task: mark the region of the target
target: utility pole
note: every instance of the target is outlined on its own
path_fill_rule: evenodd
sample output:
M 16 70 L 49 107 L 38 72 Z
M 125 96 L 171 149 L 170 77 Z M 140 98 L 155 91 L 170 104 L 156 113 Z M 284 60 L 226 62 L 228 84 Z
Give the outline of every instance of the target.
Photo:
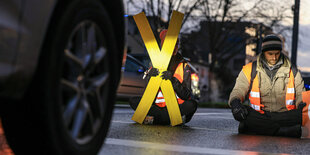
M 262 30 L 262 23 L 260 23 L 259 28 L 259 38 L 257 46 L 258 53 L 262 52 L 261 51 L 262 39 L 262 35 L 263 31 Z
M 295 3 L 293 8 L 294 16 L 293 30 L 292 45 L 291 60 L 292 64 L 296 65 L 297 59 L 297 54 L 298 40 L 298 36 L 299 30 L 298 32 L 299 22 L 299 12 L 300 4 L 300 0 L 295 0 Z

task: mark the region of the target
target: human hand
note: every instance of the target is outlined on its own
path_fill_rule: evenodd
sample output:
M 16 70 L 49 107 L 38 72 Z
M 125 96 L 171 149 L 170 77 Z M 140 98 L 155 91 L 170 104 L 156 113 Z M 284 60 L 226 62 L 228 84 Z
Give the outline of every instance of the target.
M 156 68 L 152 68 L 148 71 L 148 75 L 150 76 L 157 77 L 155 76 L 159 75 L 159 70 Z
M 171 80 L 173 76 L 172 74 L 173 73 L 169 71 L 166 71 L 162 72 L 162 76 L 161 74 L 162 79 L 166 80 L 170 79 L 168 80 Z
M 245 120 L 248 114 L 248 111 L 244 105 L 242 105 L 240 99 L 234 99 L 233 101 L 232 99 L 230 106 L 231 104 L 231 107 L 232 113 L 235 119 L 235 120 L 240 121 L 241 121 Z

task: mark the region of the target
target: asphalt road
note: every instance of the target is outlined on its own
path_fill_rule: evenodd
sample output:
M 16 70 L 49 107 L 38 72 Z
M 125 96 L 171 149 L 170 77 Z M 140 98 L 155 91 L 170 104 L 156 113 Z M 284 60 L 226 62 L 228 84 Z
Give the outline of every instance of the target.
M 279 154 L 310 154 L 310 139 L 303 139 L 280 137 L 261 136 L 249 135 L 241 135 L 237 133 L 238 123 L 233 118 L 229 109 L 199 108 L 193 117 L 191 121 L 184 126 L 173 127 L 169 126 L 149 125 L 140 125 L 131 120 L 134 111 L 129 108 L 115 108 L 109 132 L 106 141 L 99 154 L 100 155 L 147 155 L 151 154 L 158 155 L 180 154 L 183 155 L 206 154 Z

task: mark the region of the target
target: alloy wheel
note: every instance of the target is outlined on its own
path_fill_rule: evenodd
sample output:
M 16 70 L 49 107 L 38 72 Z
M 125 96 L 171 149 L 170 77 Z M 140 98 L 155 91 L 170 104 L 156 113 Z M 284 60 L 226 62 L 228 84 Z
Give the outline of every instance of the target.
M 95 22 L 88 20 L 84 20 L 77 25 L 72 31 L 65 49 L 64 50 L 65 59 L 64 60 L 64 64 L 61 81 L 61 98 L 63 109 L 63 122 L 72 138 L 79 144 L 84 144 L 90 141 L 96 134 L 102 125 L 105 110 L 107 102 L 107 92 L 109 87 L 108 83 L 109 79 L 109 60 L 107 51 L 105 38 L 103 33 Z

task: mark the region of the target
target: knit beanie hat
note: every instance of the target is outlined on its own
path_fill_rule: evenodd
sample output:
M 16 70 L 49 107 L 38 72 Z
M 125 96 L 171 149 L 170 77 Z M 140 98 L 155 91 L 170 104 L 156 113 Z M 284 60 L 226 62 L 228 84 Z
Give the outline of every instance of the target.
M 271 34 L 273 35 L 268 35 L 263 39 L 262 44 L 262 52 L 273 50 L 280 50 L 281 52 L 282 48 L 282 41 L 277 35 Z

